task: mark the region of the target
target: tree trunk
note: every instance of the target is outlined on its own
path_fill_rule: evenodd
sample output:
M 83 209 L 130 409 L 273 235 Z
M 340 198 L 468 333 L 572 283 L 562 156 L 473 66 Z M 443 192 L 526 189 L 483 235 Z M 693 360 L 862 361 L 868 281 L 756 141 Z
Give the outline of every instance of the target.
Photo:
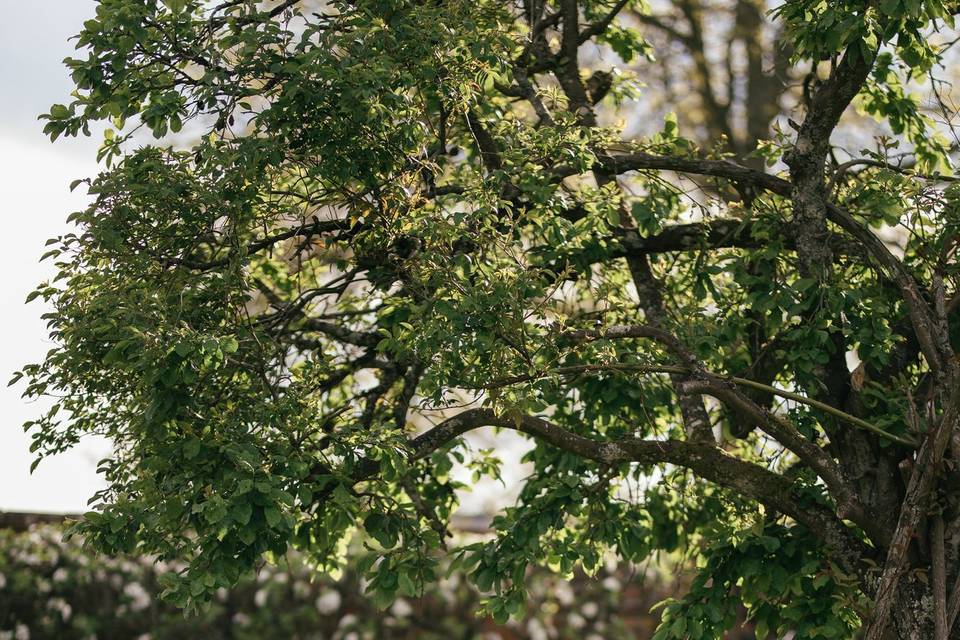
M 918 572 L 913 572 L 905 576 L 900 582 L 896 605 L 891 616 L 885 640 L 931 640 L 935 639 L 932 596 L 927 576 L 923 576 Z M 960 637 L 954 634 L 950 637 Z

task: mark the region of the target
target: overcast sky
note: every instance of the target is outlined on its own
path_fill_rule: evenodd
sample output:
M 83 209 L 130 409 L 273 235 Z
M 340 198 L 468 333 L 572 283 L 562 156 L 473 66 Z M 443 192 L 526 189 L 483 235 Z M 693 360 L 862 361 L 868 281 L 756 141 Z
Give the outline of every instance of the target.
M 74 451 L 44 462 L 30 475 L 29 437 L 22 432 L 21 423 L 38 415 L 41 406 L 28 404 L 20 397 L 24 386 L 5 387 L 12 373 L 26 363 L 39 361 L 50 347 L 40 315 L 45 311 L 41 303 L 22 304 L 33 287 L 51 275 L 51 265 L 38 263 L 46 239 L 64 233 L 67 214 L 82 207 L 87 199 L 82 189 L 71 195 L 68 184 L 74 179 L 96 174 L 95 156 L 99 138 L 63 139 L 52 145 L 41 133 L 42 123 L 35 119 L 55 102 L 67 103 L 72 86 L 62 59 L 72 53 L 73 46 L 68 40 L 94 12 L 93 0 L 47 0 L 43 2 L 0 0 L 0 85 L 5 89 L 0 96 L 0 205 L 3 210 L 0 258 L 0 300 L 3 306 L 0 337 L 0 510 L 80 511 L 99 486 L 94 465 L 106 450 L 105 442 L 86 442 Z

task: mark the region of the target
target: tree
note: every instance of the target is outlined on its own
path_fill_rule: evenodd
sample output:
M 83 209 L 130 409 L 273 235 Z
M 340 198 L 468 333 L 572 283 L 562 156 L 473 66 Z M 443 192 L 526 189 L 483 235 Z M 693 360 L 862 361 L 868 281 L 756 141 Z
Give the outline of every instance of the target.
M 717 638 L 733 622 L 737 601 L 746 605 L 762 636 L 892 638 L 960 638 L 960 510 L 958 480 L 957 246 L 960 196 L 946 174 L 951 147 L 914 90 L 920 87 L 950 117 L 944 84 L 933 75 L 949 54 L 955 5 L 937 0 L 787 1 L 770 13 L 751 0 L 710 8 L 692 0 L 651 8 L 629 0 L 254 2 L 103 0 L 77 40 L 86 57 L 68 61 L 78 91 L 46 116 L 50 136 L 86 134 L 92 121 L 111 122 L 100 155 L 109 167 L 89 184 L 94 204 L 72 216 L 78 230 L 52 242 L 60 274 L 35 292 L 54 307 L 47 317 L 55 345 L 43 363 L 24 367 L 28 396 L 56 395 L 52 410 L 29 425 L 40 457 L 64 450 L 86 433 L 106 433 L 116 448 L 101 465 L 110 486 L 76 528 L 103 551 L 137 551 L 186 562 L 186 571 L 168 577 L 168 596 L 179 605 L 196 606 L 267 558 L 297 547 L 322 570 L 336 570 L 351 538 L 361 534 L 380 559 L 362 565 L 377 603 L 416 593 L 431 581 L 442 549 L 491 597 L 485 607 L 499 620 L 522 609 L 527 566 L 594 571 L 611 551 L 630 562 L 681 548 L 701 569 L 688 595 L 666 604 L 657 638 Z M 484 426 L 529 436 L 531 472 L 516 504 L 494 519 L 495 539 L 449 550 L 447 524 L 463 485 L 450 477 L 455 466 L 496 477 L 496 455 L 467 448 L 461 436 Z M 691 68 L 691 98 L 701 113 L 668 114 L 649 136 L 623 135 L 627 123 L 649 122 L 651 101 L 631 75 L 632 62 L 660 54 L 676 62 L 650 74 L 675 88 L 675 69 Z M 853 103 L 889 129 L 852 155 L 830 141 Z M 706 10 L 727 33 L 727 69 L 711 58 Z M 788 123 L 776 119 L 787 94 L 799 100 Z

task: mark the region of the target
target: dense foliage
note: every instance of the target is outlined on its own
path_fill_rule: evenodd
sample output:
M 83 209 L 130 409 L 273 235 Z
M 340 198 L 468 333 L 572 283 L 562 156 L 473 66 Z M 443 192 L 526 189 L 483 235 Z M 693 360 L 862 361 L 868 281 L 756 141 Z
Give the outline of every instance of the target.
M 338 569 L 358 535 L 375 553 L 358 565 L 377 604 L 415 595 L 439 578 L 436 562 L 444 550 L 489 598 L 485 608 L 498 622 L 525 610 L 527 567 L 596 572 L 609 552 L 635 562 L 663 550 L 684 549 L 702 570 L 689 595 L 668 605 L 657 638 L 716 638 L 733 622 L 734 599 L 746 606 L 762 633 L 812 638 L 880 637 L 947 638 L 960 603 L 960 507 L 956 473 L 960 366 L 956 360 L 958 196 L 949 172 L 953 114 L 941 74 L 953 43 L 953 4 L 937 0 L 788 0 L 767 11 L 754 0 L 710 4 L 596 0 L 296 1 L 102 0 L 77 39 L 73 100 L 45 115 L 49 136 L 77 135 L 99 120 L 109 125 L 101 154 L 107 168 L 88 184 L 94 204 L 71 217 L 76 229 L 51 242 L 59 275 L 40 289 L 55 346 L 44 362 L 24 368 L 28 396 L 56 396 L 54 408 L 29 426 L 40 457 L 62 451 L 88 432 L 109 435 L 116 448 L 101 466 L 109 485 L 78 529 L 99 550 L 150 554 L 186 567 L 163 578 L 171 602 L 192 607 L 294 547 L 318 572 Z M 517 501 L 495 520 L 496 538 L 466 546 L 448 545 L 447 524 L 463 493 L 457 469 L 497 477 L 497 453 L 470 447 L 464 435 L 483 426 L 519 431 L 531 439 L 528 476 Z M 688 70 L 697 109 L 662 114 L 675 93 L 642 86 L 672 73 L 661 56 Z M 727 33 L 725 85 L 717 77 L 715 31 Z M 853 106 L 879 123 L 876 134 L 856 124 Z M 838 126 L 847 143 L 830 144 Z

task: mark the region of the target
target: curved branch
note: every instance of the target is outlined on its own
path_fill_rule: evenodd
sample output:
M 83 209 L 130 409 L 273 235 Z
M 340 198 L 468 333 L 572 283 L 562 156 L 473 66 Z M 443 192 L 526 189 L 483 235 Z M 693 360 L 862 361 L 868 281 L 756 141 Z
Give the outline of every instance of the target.
M 315 220 L 310 223 L 305 223 L 281 232 L 260 238 L 247 244 L 244 250 L 246 255 L 251 255 L 285 240 L 296 237 L 302 237 L 306 238 L 324 233 L 349 230 L 351 222 L 345 219 L 327 220 Z M 206 270 L 226 266 L 233 256 L 229 255 L 227 257 L 206 262 L 197 262 L 184 258 L 178 258 L 167 261 L 168 266 L 182 265 L 191 269 Z
M 316 332 L 324 334 L 338 341 L 358 346 L 367 347 L 374 347 L 379 343 L 382 338 L 377 333 L 357 331 L 350 329 L 342 325 L 336 324 L 313 318 L 307 318 L 302 324 L 303 328 Z
M 621 249 L 614 255 L 627 255 L 693 251 L 704 248 L 712 249 L 731 248 L 762 248 L 764 243 L 753 238 L 751 223 L 748 219 L 721 218 L 690 223 L 669 225 L 657 233 L 645 237 L 633 230 L 628 230 L 618 238 Z
M 859 574 L 858 560 L 864 553 L 862 546 L 828 508 L 804 503 L 802 509 L 795 499 L 793 482 L 785 477 L 730 455 L 715 445 L 674 440 L 646 440 L 630 438 L 614 441 L 597 441 L 566 430 L 544 419 L 530 416 L 501 416 L 490 409 L 480 408 L 468 410 L 450 418 L 412 440 L 409 445 L 411 460 L 419 460 L 466 433 L 482 426 L 494 426 L 523 432 L 570 453 L 607 465 L 630 463 L 652 465 L 668 463 L 689 469 L 703 478 L 757 500 L 766 506 L 785 514 L 807 527 L 822 539 L 848 571 Z
M 709 395 L 739 410 L 761 429 L 794 454 L 822 478 L 836 501 L 840 515 L 858 524 L 877 543 L 884 545 L 890 540 L 889 533 L 877 524 L 881 521 L 868 512 L 836 462 L 821 448 L 806 438 L 788 421 L 757 404 L 737 388 L 738 384 L 783 397 L 824 410 L 834 416 L 901 444 L 916 445 L 913 441 L 884 431 L 878 427 L 824 403 L 753 381 L 737 377 L 722 377 L 706 371 L 692 360 L 691 356 L 674 337 L 653 327 L 635 326 L 614 327 L 600 332 L 572 332 L 568 335 L 591 339 L 625 337 L 638 337 L 651 338 L 661 342 L 691 364 L 686 366 L 626 364 L 592 365 L 577 365 L 557 368 L 539 375 L 516 376 L 495 382 L 483 388 L 495 388 L 551 374 L 574 375 L 596 371 L 632 371 L 640 373 L 665 373 L 685 377 L 677 391 L 693 394 Z
M 718 400 L 737 409 L 758 427 L 793 453 L 823 479 L 836 503 L 839 517 L 851 520 L 863 529 L 874 542 L 883 545 L 889 543 L 890 535 L 879 525 L 880 520 L 868 512 L 860 498 L 839 466 L 825 450 L 803 436 L 789 421 L 761 406 L 733 386 L 723 384 L 723 380 L 707 381 L 691 380 L 691 388 L 701 393 L 712 396 Z
M 619 154 L 602 153 L 597 155 L 597 163 L 603 170 L 618 174 L 643 170 L 672 171 L 694 175 L 702 175 L 716 177 L 751 186 L 784 196 L 790 196 L 791 184 L 788 180 L 726 160 L 709 160 L 671 156 L 663 156 L 641 152 Z M 579 171 L 571 167 L 558 167 L 553 173 L 560 179 L 575 174 Z

